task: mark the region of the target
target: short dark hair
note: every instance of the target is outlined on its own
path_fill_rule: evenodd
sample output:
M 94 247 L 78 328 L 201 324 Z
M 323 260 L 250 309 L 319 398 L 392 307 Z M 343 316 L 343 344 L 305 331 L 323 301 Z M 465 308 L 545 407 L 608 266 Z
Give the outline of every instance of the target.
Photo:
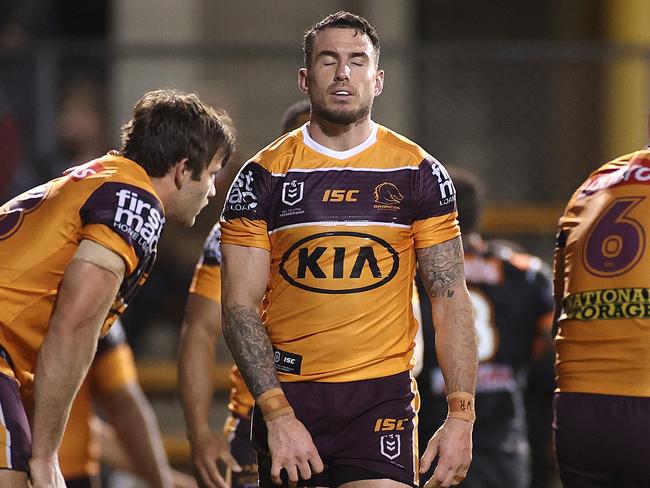
M 464 233 L 478 232 L 479 228 L 480 220 L 484 196 L 484 188 L 478 177 L 469 170 L 453 167 L 447 167 L 450 176 L 456 190 L 456 201 L 461 229 Z
M 295 129 L 299 126 L 298 122 L 300 117 L 304 115 L 310 116 L 310 99 L 304 99 L 290 105 L 285 112 L 282 118 L 282 134 L 286 133 Z
M 380 42 L 378 34 L 374 26 L 367 21 L 364 17 L 356 15 L 346 11 L 341 10 L 324 18 L 309 29 L 306 33 L 303 40 L 303 50 L 305 67 L 309 68 L 312 60 L 313 41 L 317 34 L 323 30 L 330 28 L 351 28 L 368 36 L 372 44 L 375 51 L 375 65 L 378 66 L 380 51 Z
M 222 151 L 224 155 L 223 164 L 227 162 L 235 148 L 235 131 L 231 120 L 225 112 L 216 110 L 205 104 L 193 93 L 186 93 L 172 89 L 162 89 L 146 93 L 134 106 L 132 119 L 122 127 L 122 155 L 138 163 L 151 177 L 164 177 L 180 159 L 188 158 L 188 166 L 192 171 L 193 179 L 200 179 L 201 172 L 208 167 L 216 151 Z

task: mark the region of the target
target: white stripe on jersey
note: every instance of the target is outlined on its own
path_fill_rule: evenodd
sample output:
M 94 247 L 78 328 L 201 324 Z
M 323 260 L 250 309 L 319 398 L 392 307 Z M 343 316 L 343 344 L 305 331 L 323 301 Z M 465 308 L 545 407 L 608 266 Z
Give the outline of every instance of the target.
M 346 167 L 337 167 L 305 169 L 295 168 L 297 169 L 290 169 L 285 173 L 270 173 L 274 177 L 283 177 L 290 173 L 306 173 L 326 171 L 345 171 L 368 172 L 390 172 L 404 170 L 418 171 L 419 166 L 400 166 L 402 167 L 388 168 L 368 168 Z
M 313 222 L 308 222 L 286 225 L 267 232 L 271 234 L 276 232 L 282 230 L 307 226 L 322 226 L 326 227 L 339 226 L 353 227 L 374 226 L 382 226 L 410 229 L 411 225 L 400 224 L 388 222 L 358 221 L 315 221 Z

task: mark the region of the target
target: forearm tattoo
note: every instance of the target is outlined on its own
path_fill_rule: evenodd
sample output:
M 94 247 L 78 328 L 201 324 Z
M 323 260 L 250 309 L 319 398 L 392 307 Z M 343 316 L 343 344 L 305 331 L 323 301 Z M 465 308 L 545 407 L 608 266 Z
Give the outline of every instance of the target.
M 455 292 L 455 288 L 464 282 L 464 260 L 463 256 L 462 242 L 460 236 L 450 240 L 425 249 L 417 250 L 418 266 L 419 273 L 425 287 L 430 297 L 444 297 L 451 298 Z
M 258 311 L 236 304 L 223 307 L 223 335 L 234 359 L 248 387 L 255 398 L 267 390 L 280 386 L 275 368 L 273 349 L 266 331 L 260 319 Z

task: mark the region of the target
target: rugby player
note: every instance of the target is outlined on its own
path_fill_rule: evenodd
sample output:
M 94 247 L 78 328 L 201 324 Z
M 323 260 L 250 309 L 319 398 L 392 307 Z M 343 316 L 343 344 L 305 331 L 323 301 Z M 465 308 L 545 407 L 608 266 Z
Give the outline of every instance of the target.
M 568 488 L 614 487 L 647 488 L 650 484 L 650 347 L 650 250 L 647 241 L 650 231 L 650 150 L 646 148 L 610 161 L 591 174 L 572 196 L 560 221 L 556 249 L 554 274 L 556 309 L 556 383 L 554 426 L 555 449 L 562 483 Z
M 224 336 L 256 403 L 252 419 L 252 439 L 257 450 L 260 487 L 300 482 L 300 486 L 389 487 L 419 486 L 418 471 L 426 471 L 436 456 L 439 463 L 426 487 L 458 485 L 465 476 L 470 463 L 477 359 L 472 307 L 463 272 L 463 254 L 453 184 L 444 167 L 417 145 L 371 120 L 370 112 L 374 98 L 382 92 L 385 73 L 378 68 L 379 42 L 375 29 L 362 17 L 340 11 L 318 22 L 304 37 L 305 67 L 298 71 L 298 84 L 311 100 L 310 123 L 274 141 L 243 166 L 229 193 L 221 220 L 222 284 L 222 323 Z M 410 306 L 416 261 L 431 298 L 439 357 L 449 394 L 449 416 L 428 444 L 419 465 L 416 429 L 419 398 L 411 370 L 417 324 Z
M 524 393 L 526 389 L 527 369 L 533 360 L 550 350 L 553 303 L 550 271 L 539 258 L 512 251 L 509 247 L 483 240 L 478 232 L 483 191 L 480 183 L 472 173 L 463 170 L 449 169 L 456 190 L 459 221 L 464 235 L 465 274 L 474 309 L 474 315 L 479 341 L 479 364 L 476 391 L 476 411 L 481 420 L 474 428 L 474 454 L 471 468 L 462 486 L 469 488 L 528 488 L 530 479 L 529 450 L 526 428 L 526 413 L 524 409 Z M 431 435 L 431 426 L 445 418 L 447 411 L 445 397 L 446 393 L 443 375 L 434 354 L 427 354 L 426 366 L 418 381 L 422 397 L 420 432 L 423 439 Z
M 0 301 L 0 486 L 27 487 L 29 474 L 33 487 L 65 487 L 58 460 L 57 453 L 72 402 L 93 358 L 100 334 L 105 334 L 146 279 L 156 254 L 156 246 L 166 218 L 173 218 L 189 226 L 214 193 L 214 175 L 233 152 L 234 136 L 228 117 L 201 103 L 196 95 L 169 90 L 148 92 L 135 106 L 133 117 L 122 129 L 123 148 L 68 171 L 61 177 L 24 193 L 0 207 Z M 20 394 L 29 405 L 33 394 L 34 410 L 29 423 Z

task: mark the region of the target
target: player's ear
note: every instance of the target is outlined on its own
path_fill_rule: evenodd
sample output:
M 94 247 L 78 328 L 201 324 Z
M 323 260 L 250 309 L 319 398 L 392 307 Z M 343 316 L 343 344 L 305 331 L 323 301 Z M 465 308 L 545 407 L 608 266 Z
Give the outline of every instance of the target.
M 174 182 L 177 189 L 180 190 L 183 186 L 187 180 L 192 174 L 192 169 L 188 166 L 189 158 L 186 157 L 179 160 L 175 165 L 172 170 L 174 174 Z
M 308 85 L 309 87 L 307 69 L 303 67 L 299 69 L 298 74 L 298 84 L 299 88 L 302 92 L 307 93 L 308 91 Z
M 384 71 L 382 70 L 378 70 L 376 76 L 374 94 L 375 96 L 379 96 L 382 93 L 384 85 Z

